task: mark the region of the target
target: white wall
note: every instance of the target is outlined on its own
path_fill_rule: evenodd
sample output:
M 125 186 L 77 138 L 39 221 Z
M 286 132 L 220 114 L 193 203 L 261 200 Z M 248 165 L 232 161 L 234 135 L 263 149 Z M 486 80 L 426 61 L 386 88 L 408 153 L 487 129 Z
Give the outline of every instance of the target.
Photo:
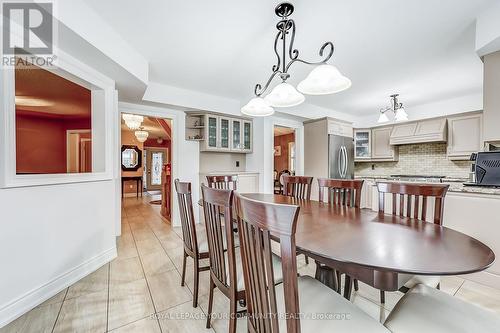
M 247 170 L 256 171 L 260 173 L 259 182 L 259 187 L 263 193 L 273 193 L 274 165 L 274 136 L 273 132 L 276 125 L 288 127 L 296 129 L 296 150 L 297 160 L 296 175 L 303 175 L 304 166 L 304 162 L 303 158 L 304 154 L 303 150 L 304 144 L 303 129 L 303 125 L 302 121 L 290 116 L 279 114 L 273 116 L 261 118 L 254 118 L 253 128 L 254 134 L 254 146 L 253 153 L 247 155 Z
M 0 278 L 0 327 L 37 305 L 96 269 L 116 256 L 115 231 L 114 223 L 115 217 L 115 189 L 113 180 L 107 181 L 46 186 L 0 189 L 0 203 L 2 215 L 0 226 L 0 260 L 2 267 Z

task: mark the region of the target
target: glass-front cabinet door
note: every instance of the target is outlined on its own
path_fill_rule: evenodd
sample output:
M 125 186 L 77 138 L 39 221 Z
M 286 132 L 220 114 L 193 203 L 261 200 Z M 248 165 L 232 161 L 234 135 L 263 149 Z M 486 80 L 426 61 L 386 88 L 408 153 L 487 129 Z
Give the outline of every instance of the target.
M 243 150 L 246 151 L 251 151 L 252 149 L 252 123 L 249 121 L 243 121 Z
M 220 149 L 229 149 L 230 147 L 230 120 L 231 119 L 219 117 L 220 135 Z
M 232 150 L 240 150 L 242 149 L 241 138 L 241 121 L 239 120 L 232 120 Z
M 207 130 L 206 141 L 206 145 L 208 149 L 216 149 L 217 147 L 218 135 L 218 124 L 217 117 L 215 116 L 207 116 L 206 124 Z
M 371 130 L 354 130 L 355 156 L 355 160 L 371 159 Z

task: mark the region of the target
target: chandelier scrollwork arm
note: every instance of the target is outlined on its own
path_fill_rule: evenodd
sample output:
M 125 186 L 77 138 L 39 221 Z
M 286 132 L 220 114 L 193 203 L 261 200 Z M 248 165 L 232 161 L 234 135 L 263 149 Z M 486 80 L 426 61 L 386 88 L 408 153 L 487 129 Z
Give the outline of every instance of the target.
M 256 84 L 254 91 L 254 94 L 258 97 L 259 97 L 266 92 L 275 76 L 279 74 L 282 74 L 282 72 L 278 70 L 275 70 L 269 78 L 263 88 L 261 84 Z
M 277 49 L 278 45 L 278 41 L 280 38 L 282 34 L 282 33 L 280 30 L 276 36 L 274 44 L 274 51 L 276 55 L 277 59 L 277 62 L 274 66 L 273 64 L 272 71 L 274 72 L 278 70 L 279 70 L 281 63 L 281 58 Z
M 293 20 L 289 20 L 291 23 L 291 28 L 290 26 L 291 32 L 291 36 L 289 48 L 289 56 L 291 60 L 293 60 L 297 59 L 299 55 L 299 51 L 298 50 L 293 48 L 295 37 L 295 29 L 296 31 L 295 23 Z
M 324 57 L 324 59 L 317 62 L 311 62 L 300 59 L 299 58 L 293 59 L 287 64 L 286 69 L 286 73 L 290 67 L 293 63 L 298 62 L 303 63 L 309 65 L 318 65 L 325 64 L 332 56 L 334 52 L 334 46 L 332 42 L 327 42 L 323 44 L 323 45 L 320 49 L 319 53 L 320 57 Z M 325 57 L 324 54 L 328 47 L 328 53 Z

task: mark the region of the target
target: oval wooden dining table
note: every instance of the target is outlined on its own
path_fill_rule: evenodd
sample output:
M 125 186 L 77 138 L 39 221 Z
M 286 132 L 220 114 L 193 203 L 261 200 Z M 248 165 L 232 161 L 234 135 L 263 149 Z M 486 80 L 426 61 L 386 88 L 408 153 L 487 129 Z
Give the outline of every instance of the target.
M 398 274 L 425 275 L 434 275 L 439 276 L 468 274 L 485 270 L 494 262 L 495 255 L 491 249 L 477 239 L 446 227 L 405 217 L 383 214 L 366 209 L 353 208 L 314 201 L 308 201 L 280 195 L 255 193 L 242 195 L 248 198 L 271 203 L 300 205 L 296 234 L 296 245 L 298 250 L 321 263 L 339 270 L 358 280 L 384 291 L 394 291 L 398 289 Z

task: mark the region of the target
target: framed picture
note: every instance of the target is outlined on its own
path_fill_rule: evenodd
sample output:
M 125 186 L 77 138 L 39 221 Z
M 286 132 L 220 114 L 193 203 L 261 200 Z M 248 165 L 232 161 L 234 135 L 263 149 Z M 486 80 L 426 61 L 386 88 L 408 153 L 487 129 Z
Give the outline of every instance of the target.
M 281 156 L 281 146 L 275 146 L 274 149 L 274 156 Z

